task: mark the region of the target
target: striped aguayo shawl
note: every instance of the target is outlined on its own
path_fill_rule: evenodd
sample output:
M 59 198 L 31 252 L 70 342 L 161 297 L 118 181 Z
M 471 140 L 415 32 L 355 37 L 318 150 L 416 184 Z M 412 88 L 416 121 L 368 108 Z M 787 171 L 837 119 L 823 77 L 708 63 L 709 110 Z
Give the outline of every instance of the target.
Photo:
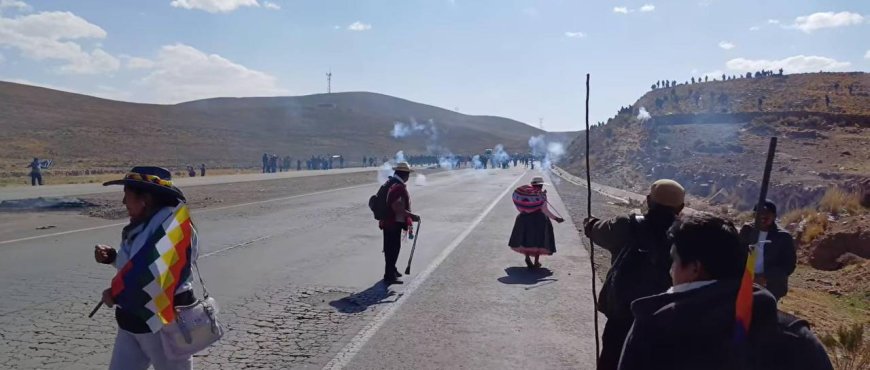
M 131 313 L 145 321 L 152 332 L 157 332 L 165 325 L 175 320 L 174 299 L 178 285 L 188 280 L 191 275 L 191 247 L 195 242 L 194 227 L 189 216 L 189 208 L 182 202 L 148 237 L 145 243 L 118 271 L 111 284 L 112 297 L 124 310 Z
M 518 211 L 522 213 L 533 213 L 541 210 L 546 200 L 546 194 L 531 185 L 524 185 L 515 189 L 512 196 L 513 201 Z

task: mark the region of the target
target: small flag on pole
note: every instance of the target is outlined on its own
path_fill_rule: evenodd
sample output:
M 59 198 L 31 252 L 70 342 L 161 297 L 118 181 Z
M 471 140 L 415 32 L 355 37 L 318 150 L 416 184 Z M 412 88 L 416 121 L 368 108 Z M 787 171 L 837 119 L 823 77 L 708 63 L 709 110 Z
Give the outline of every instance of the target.
M 750 326 L 752 317 L 754 273 L 756 254 L 756 248 L 752 248 L 747 257 L 746 265 L 738 292 L 736 301 L 735 336 L 735 341 L 740 342 L 744 341 L 748 336 Z

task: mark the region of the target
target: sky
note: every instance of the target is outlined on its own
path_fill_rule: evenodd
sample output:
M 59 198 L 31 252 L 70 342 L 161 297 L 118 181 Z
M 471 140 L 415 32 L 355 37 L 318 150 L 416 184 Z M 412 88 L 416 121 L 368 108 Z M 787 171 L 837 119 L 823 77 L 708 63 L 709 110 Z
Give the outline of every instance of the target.
M 327 92 L 326 72 L 332 71 L 332 91 L 368 91 L 382 93 L 470 114 L 504 116 L 552 131 L 580 130 L 584 127 L 585 74 L 591 74 L 591 123 L 612 117 L 620 107 L 634 102 L 658 79 L 685 81 L 693 77 L 782 68 L 788 73 L 827 71 L 870 71 L 870 1 L 700 0 L 671 1 L 487 0 L 223 0 L 60 1 L 0 0 L 0 80 L 31 84 L 125 101 L 155 103 L 173 103 L 219 96 L 305 95 Z

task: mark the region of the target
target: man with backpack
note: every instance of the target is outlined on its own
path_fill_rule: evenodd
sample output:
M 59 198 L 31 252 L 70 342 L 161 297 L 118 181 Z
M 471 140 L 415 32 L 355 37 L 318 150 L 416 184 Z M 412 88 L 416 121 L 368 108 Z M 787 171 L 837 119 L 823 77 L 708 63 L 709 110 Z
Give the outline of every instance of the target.
M 383 232 L 383 251 L 385 260 L 384 281 L 387 285 L 398 284 L 404 284 L 400 279 L 401 275 L 395 265 L 398 259 L 401 246 L 402 231 L 410 229 L 412 222 L 419 222 L 421 217 L 411 212 L 410 199 L 406 184 L 410 177 L 412 170 L 407 162 L 400 162 L 393 168 L 394 172 L 379 189 L 376 195 L 372 196 L 369 201 L 369 205 Z
M 664 293 L 635 300 L 631 306 L 635 321 L 628 334 L 618 366 L 618 370 L 692 370 L 696 369 L 717 370 L 780 370 L 831 370 L 832 366 L 823 346 L 809 329 L 807 322 L 779 311 L 775 297 L 761 286 L 740 283 L 746 269 L 748 251 L 731 222 L 712 215 L 698 215 L 685 218 L 672 227 L 672 268 L 673 287 Z M 736 310 L 738 297 L 744 290 L 752 301 L 747 313 Z
M 624 341 L 633 321 L 630 305 L 636 299 L 664 292 L 671 286 L 669 271 L 671 264 L 668 231 L 684 207 L 685 190 L 677 181 L 662 179 L 653 183 L 646 200 L 648 210 L 643 216 L 631 215 L 618 217 L 604 221 L 594 218 L 584 219 L 584 232 L 594 243 L 611 252 L 611 266 L 599 295 L 598 308 L 607 318 L 602 337 L 602 347 L 598 363 L 598 370 L 613 370 L 617 368 Z

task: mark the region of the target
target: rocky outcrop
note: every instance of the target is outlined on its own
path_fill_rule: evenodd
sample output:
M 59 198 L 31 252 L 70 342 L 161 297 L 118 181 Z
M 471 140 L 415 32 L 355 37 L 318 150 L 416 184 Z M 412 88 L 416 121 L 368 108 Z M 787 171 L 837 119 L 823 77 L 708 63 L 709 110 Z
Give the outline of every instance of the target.
M 861 263 L 860 259 L 870 259 L 870 230 L 863 230 L 859 229 L 851 232 L 839 232 L 828 234 L 818 239 L 811 244 L 809 252 L 809 262 L 812 267 L 822 270 L 836 270 L 841 268 L 848 264 Z

